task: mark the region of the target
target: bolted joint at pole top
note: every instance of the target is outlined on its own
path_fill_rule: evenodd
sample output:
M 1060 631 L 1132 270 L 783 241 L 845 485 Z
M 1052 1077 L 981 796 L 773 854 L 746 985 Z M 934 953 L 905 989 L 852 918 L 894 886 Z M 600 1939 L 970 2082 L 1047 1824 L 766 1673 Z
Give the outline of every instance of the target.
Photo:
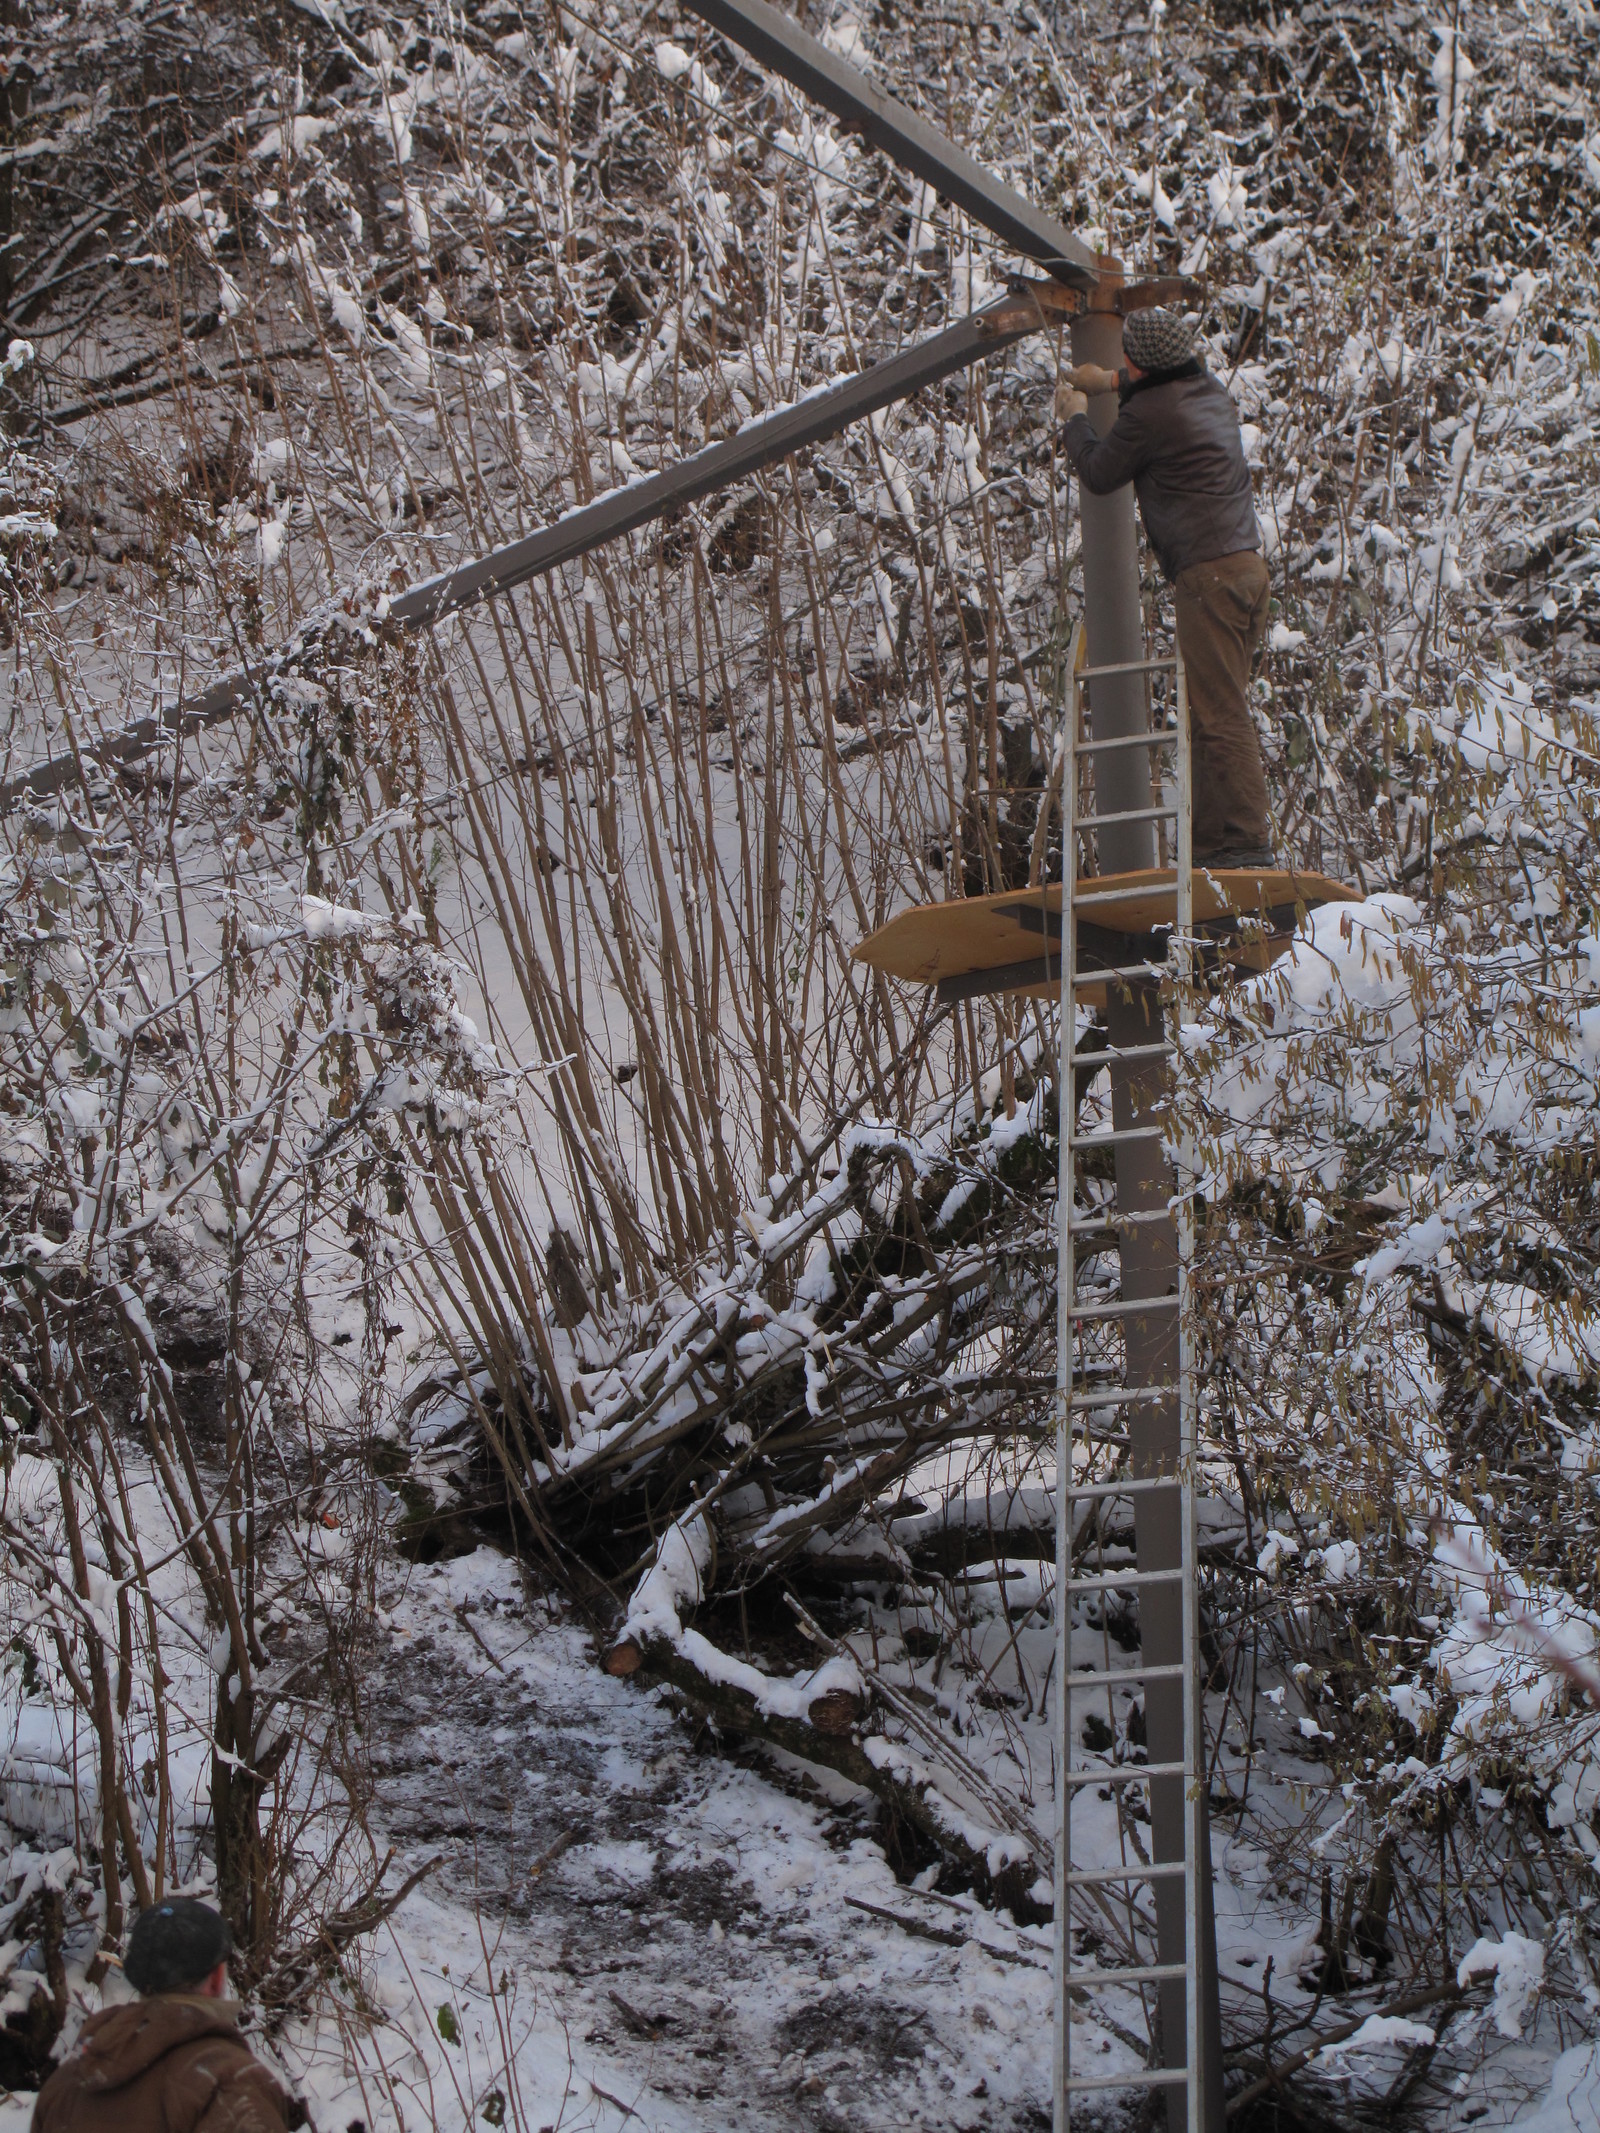
M 1014 300 L 1014 306 L 974 315 L 980 322 L 980 330 L 989 333 L 1030 328 L 1040 330 L 1080 317 L 1093 300 L 1083 290 L 1066 286 L 1058 281 L 1015 273 L 1007 278 L 1008 297 Z
M 1122 261 L 1099 253 L 1095 257 L 1096 281 L 1083 297 L 1078 310 L 1124 317 L 1138 310 L 1182 302 L 1197 306 L 1204 301 L 1206 290 L 1204 282 L 1193 276 L 1172 275 L 1128 282 Z
M 1095 258 L 1096 280 L 1086 296 L 1085 309 L 1096 313 L 1113 312 L 1119 309 L 1119 299 L 1126 285 L 1125 269 L 1123 263 L 1113 256 L 1096 253 Z
M 1125 284 L 1120 281 L 1108 293 L 1111 301 L 1101 301 L 1104 283 L 1090 296 L 1088 308 L 1111 310 L 1124 317 L 1138 310 L 1181 303 L 1197 307 L 1205 301 L 1205 283 L 1193 277 L 1174 275 Z
M 1191 276 L 1167 276 L 1127 283 L 1121 262 L 1101 255 L 1096 260 L 1097 280 L 1088 290 L 1067 286 L 1057 281 L 1019 273 L 1007 278 L 1007 291 L 1019 304 L 1031 307 L 1036 327 L 1047 327 L 1091 315 L 1123 318 L 1138 310 L 1182 302 L 1197 306 L 1205 301 L 1205 283 Z M 1011 313 L 994 311 L 980 330 L 991 333 L 1010 328 Z

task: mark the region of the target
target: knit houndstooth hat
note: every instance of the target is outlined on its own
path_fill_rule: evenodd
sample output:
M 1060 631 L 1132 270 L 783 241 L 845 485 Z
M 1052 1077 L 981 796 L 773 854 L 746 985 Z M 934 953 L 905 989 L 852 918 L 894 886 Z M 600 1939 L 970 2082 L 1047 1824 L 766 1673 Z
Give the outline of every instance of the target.
M 1135 311 L 1125 319 L 1123 327 L 1123 348 L 1127 357 L 1143 371 L 1162 371 L 1178 367 L 1191 357 L 1197 327 L 1172 310 L 1152 308 Z

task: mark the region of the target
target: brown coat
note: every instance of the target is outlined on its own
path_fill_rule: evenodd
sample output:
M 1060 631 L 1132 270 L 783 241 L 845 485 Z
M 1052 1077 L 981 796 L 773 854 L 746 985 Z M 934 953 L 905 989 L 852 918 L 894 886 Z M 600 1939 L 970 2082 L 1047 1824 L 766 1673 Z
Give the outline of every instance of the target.
M 252 2054 L 237 2031 L 238 2006 L 235 2002 L 190 1994 L 161 1994 L 95 2014 L 86 2022 L 77 2048 L 41 2087 L 33 2113 L 32 2133 L 286 2133 L 286 2100 L 280 2086 Z

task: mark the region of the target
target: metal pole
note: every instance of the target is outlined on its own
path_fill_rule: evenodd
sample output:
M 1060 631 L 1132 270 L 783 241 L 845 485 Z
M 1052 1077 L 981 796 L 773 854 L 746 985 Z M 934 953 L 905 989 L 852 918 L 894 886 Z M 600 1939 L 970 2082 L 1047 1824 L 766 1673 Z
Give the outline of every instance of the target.
M 1074 1286 L 1071 1216 L 1074 1184 L 1075 1071 L 1072 1062 L 1075 1031 L 1076 932 L 1069 918 L 1074 874 L 1074 820 L 1077 813 L 1079 701 L 1076 671 L 1082 636 L 1075 629 L 1069 650 L 1062 739 L 1063 838 L 1061 863 L 1062 937 L 1058 1083 L 1058 1292 L 1056 1476 L 1056 1681 L 1062 1723 L 1059 1730 L 1054 1888 L 1054 1951 L 1057 2018 L 1054 2027 L 1054 2133 L 1069 2133 L 1065 2083 L 1071 2067 L 1071 2008 L 1067 1996 L 1071 1954 L 1068 1872 L 1071 1856 L 1071 1786 L 1063 1780 L 1072 1760 L 1071 1699 L 1067 1683 L 1071 1667 L 1071 1609 L 1065 1584 L 1073 1550 L 1068 1486 L 1072 1475 L 1071 1392 L 1075 1371 L 1071 1309 Z
M 1192 1166 L 1182 1151 L 1175 1158 L 1179 1368 L 1180 1466 L 1186 1482 L 1180 1498 L 1182 1560 L 1183 1739 L 1186 1747 L 1184 1908 L 1187 1960 L 1194 1966 L 1186 2002 L 1187 2121 L 1190 2126 L 1221 2125 L 1224 2116 L 1220 2061 L 1220 2018 L 1216 1984 L 1208 1827 L 1205 1818 L 1206 1753 L 1199 1682 L 1196 1380 L 1189 1285 L 1193 1248 Z M 1172 1009 L 1174 1047 L 1181 1027 L 1183 998 L 1193 974 L 1193 774 L 1186 671 L 1180 648 L 1175 661 L 1177 814 L 1175 923 L 1171 956 L 1178 995 Z M 1216 2048 L 1208 2047 L 1206 2025 L 1213 2012 L 1218 2018 Z M 1215 2109 L 1206 2091 L 1214 2069 Z
M 792 17 L 762 0 L 685 0 L 689 9 L 864 138 L 963 209 L 970 217 L 1068 285 L 1092 288 L 1096 273 L 1094 254 L 1063 224 L 988 171 L 950 139 L 800 27 Z
M 712 494 L 792 454 L 829 439 L 858 420 L 978 362 L 1044 326 L 1045 316 L 1030 295 L 1014 293 L 839 381 L 745 424 L 739 431 L 666 468 L 608 492 L 523 539 L 407 589 L 391 604 L 390 619 L 405 626 L 429 627 L 451 613 L 522 584 L 689 503 Z
M 1092 666 L 1139 662 L 1145 654 L 1135 509 L 1131 488 L 1096 498 L 1080 485 L 1085 614 Z M 1184 1886 L 1175 1876 L 1153 1884 L 1159 1961 L 1194 1964 L 1205 2102 L 1202 2127 L 1191 2127 L 1183 2089 L 1168 2091 L 1168 2133 L 1223 2133 L 1220 2020 L 1210 1888 L 1209 1824 L 1204 1795 L 1193 1806 L 1199 1835 L 1197 1918 L 1192 1948 L 1186 1930 Z M 1125 1321 L 1127 1381 L 1138 1385 L 1172 1384 L 1171 1400 L 1136 1404 L 1127 1409 L 1134 1475 L 1175 1474 L 1182 1458 L 1177 1314 L 1167 1311 Z M 1123 1237 L 1120 1256 L 1123 1298 L 1169 1298 L 1179 1287 L 1178 1236 L 1171 1221 L 1139 1224 Z M 1118 1213 L 1153 1213 L 1168 1207 L 1173 1184 L 1160 1141 L 1122 1140 L 1115 1147 Z M 1183 1522 L 1176 1491 L 1149 1491 L 1134 1499 L 1138 1570 L 1177 1570 L 1184 1562 Z M 1072 326 L 1073 359 L 1115 369 L 1121 360 L 1121 320 L 1110 308 L 1122 275 L 1117 262 L 1104 260 L 1100 289 Z M 1091 692 L 1091 736 L 1096 741 L 1149 730 L 1145 677 L 1134 672 L 1097 682 Z M 1155 1062 L 1112 1064 L 1113 1127 L 1121 1133 L 1155 1122 L 1169 1085 L 1165 1068 Z M 1149 1664 L 1181 1663 L 1186 1655 L 1181 1590 L 1154 1584 L 1140 1594 L 1142 1658 Z M 1137 983 L 1108 987 L 1108 1042 L 1113 1050 L 1150 1044 L 1161 1032 L 1163 1011 L 1156 985 Z M 1119 812 L 1151 806 L 1150 750 L 1113 750 L 1096 760 L 1097 812 Z M 1186 1696 L 1180 1679 L 1147 1682 L 1145 1701 L 1148 1752 L 1151 1762 L 1182 1762 Z M 1182 1862 L 1191 1807 L 1180 1778 L 1150 1781 L 1152 1857 L 1159 1862 Z M 1156 852 L 1150 823 L 1119 823 L 1098 832 L 1100 868 L 1107 874 L 1151 866 Z M 1163 2055 L 1168 2065 L 1182 2065 L 1190 1996 L 1179 1979 L 1159 1986 Z M 1102 435 L 1116 419 L 1116 395 L 1092 397 L 1089 417 Z

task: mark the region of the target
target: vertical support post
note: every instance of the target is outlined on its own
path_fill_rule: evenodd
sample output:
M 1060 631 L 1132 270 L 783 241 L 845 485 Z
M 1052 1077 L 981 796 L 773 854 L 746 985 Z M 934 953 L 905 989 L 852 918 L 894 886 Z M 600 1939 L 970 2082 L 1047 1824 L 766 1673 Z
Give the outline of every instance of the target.
M 1187 1482 L 1181 1499 L 1183 1700 L 1182 1723 L 1189 1777 L 1185 1782 L 1185 1934 L 1195 1974 L 1186 2009 L 1187 2114 L 1190 2126 L 1220 2129 L 1225 2117 L 1220 2058 L 1220 2008 L 1216 1975 L 1206 1778 L 1207 1765 L 1199 1669 L 1197 1395 L 1190 1287 L 1193 1252 L 1193 1167 L 1187 1149 L 1174 1157 L 1178 1297 L 1180 1463 Z M 1193 766 L 1186 671 L 1180 646 L 1175 660 L 1177 809 L 1175 926 L 1172 938 L 1172 968 L 1178 995 L 1172 1006 L 1174 1047 L 1178 1045 L 1185 995 L 1193 976 Z
M 1190 1813 L 1198 1823 L 1197 1902 L 1193 1950 L 1187 1944 L 1184 1880 L 1168 1876 L 1153 1886 L 1160 1962 L 1193 1963 L 1204 2102 L 1201 2125 L 1190 2125 L 1184 2088 L 1168 2090 L 1168 2133 L 1223 2133 L 1225 2121 L 1207 1805 L 1203 1793 L 1191 1804 L 1181 1777 L 1150 1781 L 1152 1856 L 1159 1862 L 1180 1862 Z M 1085 615 L 1091 666 L 1141 661 L 1145 653 L 1134 498 L 1130 487 L 1097 499 L 1080 486 Z M 1171 1310 L 1125 1321 L 1127 1382 L 1173 1387 L 1171 1400 L 1134 1404 L 1127 1412 L 1134 1475 L 1175 1474 L 1182 1458 L 1178 1331 Z M 1123 1299 L 1168 1298 L 1179 1289 L 1177 1226 L 1170 1220 L 1125 1231 L 1120 1250 Z M 1152 1213 L 1170 1207 L 1172 1176 L 1159 1141 L 1123 1140 L 1115 1151 L 1118 1213 Z M 1184 1561 L 1183 1523 L 1177 1492 L 1153 1491 L 1135 1496 L 1136 1557 L 1139 1570 L 1178 1570 Z M 1123 274 L 1117 262 L 1104 260 L 1099 286 L 1072 327 L 1073 360 L 1117 368 L 1121 360 L 1121 320 L 1113 308 Z M 1138 673 L 1097 679 L 1090 697 L 1092 737 L 1096 741 L 1149 730 L 1145 677 Z M 1170 1083 L 1163 1065 L 1155 1061 L 1112 1064 L 1112 1124 L 1121 1133 L 1154 1122 Z M 1181 1590 L 1173 1584 L 1146 1587 L 1140 1601 L 1142 1656 L 1150 1664 L 1181 1663 L 1186 1656 Z M 1108 988 L 1108 1039 L 1113 1050 L 1149 1045 L 1160 1034 L 1164 1012 L 1157 986 L 1140 982 Z M 1110 750 L 1096 762 L 1097 812 L 1118 812 L 1152 805 L 1151 750 Z M 1183 1762 L 1186 1694 L 1182 1680 L 1147 1682 L 1145 1703 L 1148 1750 L 1151 1761 Z M 1100 830 L 1100 866 L 1106 872 L 1128 871 L 1154 864 L 1153 826 L 1121 823 Z M 1180 1979 L 1159 1987 L 1163 2058 L 1168 2066 L 1184 2064 L 1189 1998 Z M 1089 418 L 1103 435 L 1116 419 L 1115 394 L 1091 397 Z M 1196 1767 L 1204 1770 L 1203 1743 L 1196 1741 Z
M 1071 1395 L 1075 1369 L 1071 1307 L 1075 1286 L 1071 1221 L 1075 1162 L 1073 1147 L 1076 1114 L 1075 1049 L 1076 938 L 1070 915 L 1075 872 L 1073 823 L 1078 809 L 1077 751 L 1080 717 L 1077 671 L 1082 644 L 1080 630 L 1073 631 L 1064 696 L 1062 782 L 1063 839 L 1061 860 L 1062 938 L 1058 1078 L 1058 1262 L 1056 1480 L 1056 1683 L 1062 1721 L 1059 1741 L 1054 1886 L 1054 1937 L 1056 2020 L 1054 2027 L 1054 2133 L 1069 2133 L 1065 2083 L 1071 2068 L 1071 2005 L 1068 1997 L 1071 1963 L 1069 1889 L 1072 1789 L 1063 1778 L 1071 1763 L 1071 1611 L 1064 1586 L 1072 1559 L 1072 1517 L 1068 1490 L 1073 1468 Z

